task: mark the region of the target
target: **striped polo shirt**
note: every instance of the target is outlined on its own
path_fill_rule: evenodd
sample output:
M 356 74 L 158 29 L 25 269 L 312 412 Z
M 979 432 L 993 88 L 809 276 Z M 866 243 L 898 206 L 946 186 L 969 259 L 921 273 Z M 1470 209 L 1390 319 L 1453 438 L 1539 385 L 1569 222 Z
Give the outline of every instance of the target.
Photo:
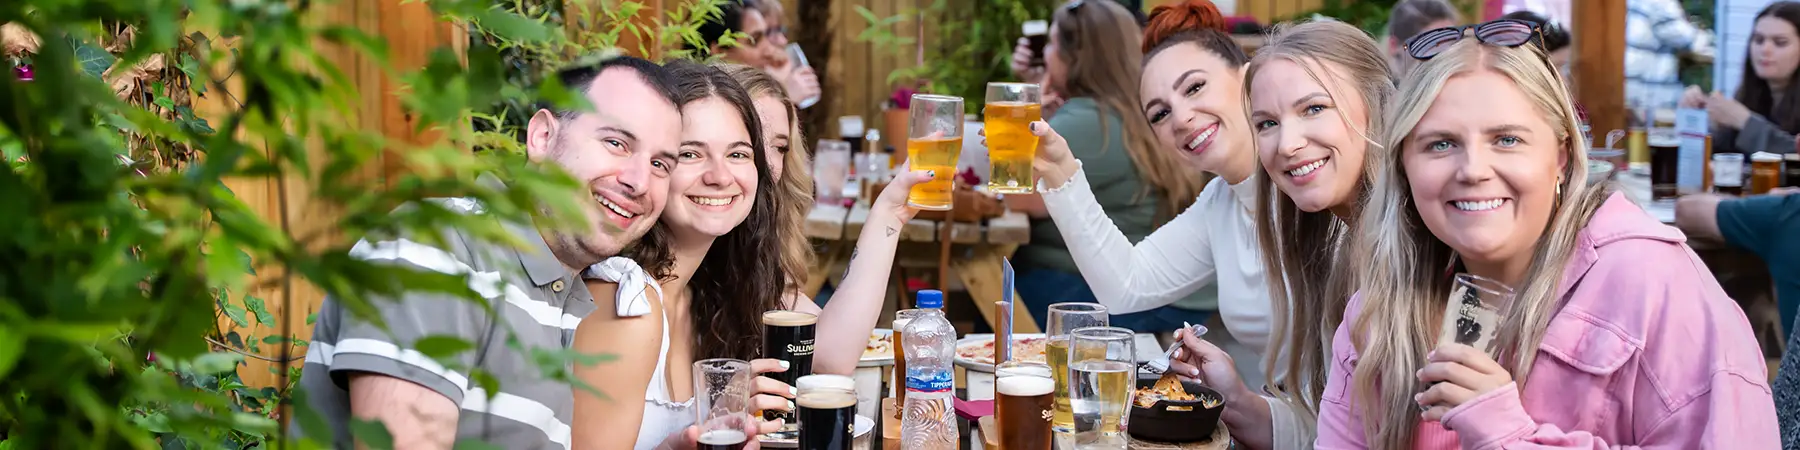
M 441 230 L 441 243 L 433 244 L 423 237 L 403 236 L 358 241 L 350 256 L 377 264 L 462 277 L 470 289 L 489 300 L 487 306 L 438 292 L 407 292 L 394 298 L 372 298 L 373 310 L 387 327 L 358 317 L 344 307 L 337 296 L 328 295 L 317 315 L 313 337 L 299 382 L 310 408 L 324 418 L 332 430 L 307 430 L 295 420 L 295 430 L 322 443 L 329 439 L 335 448 L 352 449 L 347 375 L 359 372 L 393 377 L 416 383 L 444 395 L 462 407 L 457 427 L 457 441 L 480 441 L 510 449 L 569 449 L 573 403 L 571 386 L 540 371 L 534 353 L 567 349 L 579 322 L 596 308 L 591 295 L 580 279 L 553 257 L 536 228 L 529 224 L 505 223 L 499 224 L 527 247 L 525 252 L 501 243 L 475 240 L 454 228 Z M 429 336 L 455 337 L 473 345 L 469 351 L 436 359 L 416 351 L 414 343 Z M 438 199 L 437 203 L 464 214 L 484 214 L 479 204 L 469 199 Z M 490 392 L 470 377 L 474 367 L 498 380 L 498 392 Z M 509 332 L 518 345 L 508 345 Z

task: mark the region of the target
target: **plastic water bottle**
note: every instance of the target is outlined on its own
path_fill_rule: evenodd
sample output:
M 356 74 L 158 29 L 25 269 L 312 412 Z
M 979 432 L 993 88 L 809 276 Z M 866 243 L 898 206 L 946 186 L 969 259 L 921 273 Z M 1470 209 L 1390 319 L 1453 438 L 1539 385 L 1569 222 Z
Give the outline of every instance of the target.
M 909 322 L 902 332 L 907 371 L 905 383 L 907 392 L 903 406 L 902 429 L 902 447 L 911 450 L 954 450 L 958 448 L 959 434 L 953 403 L 954 378 L 952 364 L 955 353 L 955 330 L 945 317 L 943 311 L 943 292 L 935 290 L 920 290 L 915 302 L 920 314 Z

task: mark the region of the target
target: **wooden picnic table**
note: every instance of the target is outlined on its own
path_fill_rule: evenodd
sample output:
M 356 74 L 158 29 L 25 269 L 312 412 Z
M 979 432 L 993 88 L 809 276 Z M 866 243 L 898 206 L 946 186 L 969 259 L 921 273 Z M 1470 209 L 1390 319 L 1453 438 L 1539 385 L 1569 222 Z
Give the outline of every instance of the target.
M 949 276 L 955 276 L 967 289 L 977 308 L 990 326 L 999 329 L 996 303 L 1003 298 L 1003 275 L 1002 260 L 1030 241 L 1030 221 L 1023 213 L 1010 211 L 981 223 L 947 222 L 914 218 L 907 222 L 901 231 L 901 244 L 896 253 L 896 263 L 906 259 L 920 259 L 925 256 L 948 263 L 940 269 L 940 290 Z M 829 276 L 845 269 L 852 251 L 869 215 L 869 206 L 860 203 L 852 207 L 817 205 L 809 214 L 805 229 L 808 236 L 825 244 L 809 275 L 805 292 L 815 297 Z M 1014 293 L 1014 317 L 1028 319 L 1015 321 L 1014 330 L 1018 333 L 1036 333 L 1040 331 L 1022 300 Z M 940 240 L 947 236 L 949 246 Z M 897 275 L 896 283 L 905 283 Z M 948 248 L 948 258 L 942 254 Z

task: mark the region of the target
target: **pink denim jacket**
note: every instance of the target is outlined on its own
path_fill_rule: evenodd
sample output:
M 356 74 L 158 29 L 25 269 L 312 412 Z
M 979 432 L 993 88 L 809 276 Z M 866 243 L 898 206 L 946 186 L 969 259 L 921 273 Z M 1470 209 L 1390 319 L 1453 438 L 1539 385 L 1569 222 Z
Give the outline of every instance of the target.
M 1558 291 L 1565 304 L 1549 324 L 1529 380 L 1490 391 L 1450 411 L 1441 422 L 1421 422 L 1413 447 L 1419 449 L 1661 448 L 1672 449 L 1779 449 L 1778 428 L 1765 363 L 1748 321 L 1685 241 L 1684 234 L 1653 219 L 1621 194 L 1613 194 L 1581 232 Z M 1353 298 L 1333 341 L 1333 365 L 1322 403 L 1316 448 L 1326 450 L 1368 448 L 1362 416 L 1351 377 L 1359 356 L 1349 335 L 1362 303 L 1361 294 Z M 1373 303 L 1369 313 L 1379 313 L 1380 303 Z

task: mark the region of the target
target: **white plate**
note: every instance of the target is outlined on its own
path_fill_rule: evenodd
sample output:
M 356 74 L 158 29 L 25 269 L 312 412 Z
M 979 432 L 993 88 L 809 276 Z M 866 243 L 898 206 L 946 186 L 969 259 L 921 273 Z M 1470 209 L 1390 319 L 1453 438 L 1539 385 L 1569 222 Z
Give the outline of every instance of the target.
M 885 357 L 873 358 L 869 357 L 865 357 L 859 360 L 857 367 L 878 367 L 894 365 L 895 361 L 894 354 L 891 348 L 889 354 Z M 873 329 L 871 334 L 887 336 L 892 336 L 893 330 L 883 328 Z
M 867 417 L 859 415 L 855 417 L 854 426 L 854 437 L 859 438 L 863 437 L 871 432 L 874 426 L 874 421 Z M 799 443 L 795 440 L 780 440 L 770 439 L 766 434 L 759 437 L 759 442 L 763 448 L 797 448 Z
M 990 373 L 995 370 L 993 364 L 988 364 L 974 360 L 962 358 L 959 351 L 954 361 L 955 365 L 971 370 Z M 966 344 L 990 341 L 994 340 L 994 335 L 990 334 L 970 334 L 958 340 L 956 346 L 959 349 Z M 1047 335 L 1040 333 L 1034 334 L 1015 334 L 1013 339 L 1040 338 L 1045 338 Z

